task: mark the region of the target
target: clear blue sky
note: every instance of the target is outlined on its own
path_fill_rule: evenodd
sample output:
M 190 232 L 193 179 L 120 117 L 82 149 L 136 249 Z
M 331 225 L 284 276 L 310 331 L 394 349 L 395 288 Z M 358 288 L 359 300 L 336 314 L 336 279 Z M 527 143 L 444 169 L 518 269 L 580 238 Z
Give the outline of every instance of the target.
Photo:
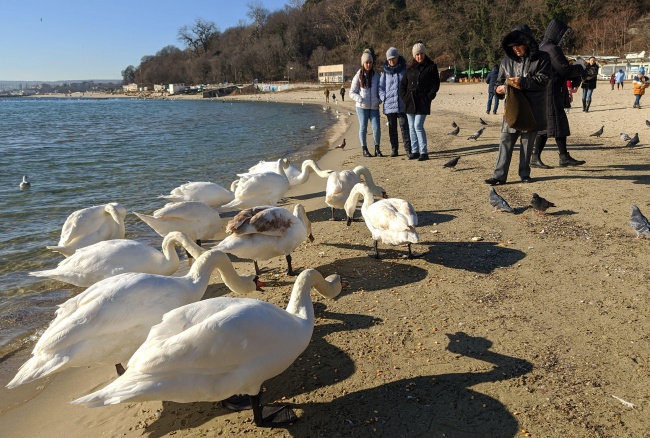
M 99 2 L 95 0 L 68 0 L 60 2 L 49 0 L 7 0 L 0 8 L 0 81 L 45 81 L 103 79 L 121 79 L 121 72 L 129 65 L 138 66 L 143 56 L 153 55 L 168 44 L 183 48 L 177 38 L 178 29 L 185 25 L 192 25 L 197 18 L 214 22 L 221 31 L 236 25 L 241 21 L 249 23 L 247 0 L 192 0 L 188 1 L 150 0 L 112 0 Z M 257 0 L 271 12 L 284 8 L 288 0 Z

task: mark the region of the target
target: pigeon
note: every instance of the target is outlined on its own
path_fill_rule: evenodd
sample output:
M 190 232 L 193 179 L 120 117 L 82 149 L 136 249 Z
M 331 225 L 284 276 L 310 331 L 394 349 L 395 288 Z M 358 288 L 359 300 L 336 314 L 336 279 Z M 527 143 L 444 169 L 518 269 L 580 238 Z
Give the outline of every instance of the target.
M 458 125 L 454 130 L 448 133 L 448 135 L 456 136 L 459 132 L 460 131 L 460 127 Z
M 486 126 L 489 124 L 486 122 L 481 118 L 479 118 L 480 122 L 481 125 Z
M 457 123 L 454 121 L 452 121 L 451 126 L 454 128 L 458 127 Z
M 620 135 L 621 140 L 623 141 L 627 141 L 631 140 L 631 137 L 626 133 L 621 132 Z
M 604 124 L 599 130 L 589 135 L 590 137 L 592 136 L 596 136 L 594 137 L 601 138 L 599 137 L 603 134 L 604 128 Z
M 482 134 L 485 128 L 481 128 L 476 132 L 468 137 L 468 140 L 471 139 L 477 140 Z
M 451 168 L 453 169 L 457 164 L 460 158 L 460 156 L 457 156 L 444 164 L 443 167 L 446 168 Z
M 533 193 L 531 201 L 530 206 L 537 211 L 538 216 L 545 212 L 549 207 L 555 207 L 555 204 L 538 195 L 537 193 Z
M 342 143 L 339 145 L 334 148 L 337 148 L 344 149 L 346 145 L 346 141 L 347 140 L 343 139 Z
M 639 142 L 639 140 L 638 133 L 635 133 L 634 138 L 633 136 L 627 144 L 626 147 L 630 148 L 638 144 Z
M 509 205 L 496 191 L 492 186 L 490 189 L 489 202 L 494 207 L 494 211 L 501 211 L 510 213 L 515 212 Z
M 635 204 L 631 206 L 632 211 L 632 215 L 630 219 L 630 224 L 637 235 L 637 239 L 641 238 L 641 235 L 645 236 L 650 237 L 650 223 L 646 217 L 641 213 L 639 209 Z
M 650 120 L 646 120 L 646 122 L 645 120 L 646 126 L 650 127 Z

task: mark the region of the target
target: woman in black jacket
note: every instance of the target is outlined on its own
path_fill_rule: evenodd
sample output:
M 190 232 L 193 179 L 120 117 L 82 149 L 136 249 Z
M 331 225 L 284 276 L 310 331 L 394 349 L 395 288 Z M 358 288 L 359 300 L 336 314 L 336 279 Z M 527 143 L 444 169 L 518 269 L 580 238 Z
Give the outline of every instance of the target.
M 593 90 L 596 88 L 598 71 L 599 71 L 599 66 L 596 62 L 596 59 L 593 57 L 589 57 L 588 63 L 585 67 L 585 71 L 583 75 L 581 88 L 582 86 L 583 92 L 582 96 L 583 110 L 584 112 L 588 112 L 591 103 Z
M 411 152 L 408 157 L 422 161 L 428 160 L 427 141 L 423 125 L 428 114 L 429 116 L 431 102 L 435 98 L 440 86 L 439 76 L 437 66 L 426 54 L 426 49 L 423 43 L 416 43 L 413 47 L 412 52 L 414 60 L 407 68 L 405 74 L 400 83 L 400 93 L 404 102 L 409 126 L 411 146 Z

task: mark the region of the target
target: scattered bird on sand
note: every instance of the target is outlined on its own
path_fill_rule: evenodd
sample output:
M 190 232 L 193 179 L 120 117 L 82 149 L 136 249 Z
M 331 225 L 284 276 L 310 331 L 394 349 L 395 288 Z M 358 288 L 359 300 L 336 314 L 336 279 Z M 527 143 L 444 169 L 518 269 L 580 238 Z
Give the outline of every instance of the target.
M 454 136 L 458 135 L 459 131 L 460 131 L 460 127 L 459 126 L 455 126 L 457 127 L 452 131 L 447 134 L 450 135 Z
M 514 211 L 505 200 L 505 199 L 500 196 L 492 186 L 490 189 L 489 202 L 494 207 L 494 211 L 501 211 L 511 213 Z
M 315 127 L 317 126 L 314 125 L 310 126 L 310 128 L 311 130 L 315 130 L 317 128 Z
M 635 134 L 630 140 L 627 144 L 626 147 L 630 148 L 638 144 L 639 142 L 639 140 L 638 133 L 635 133 Z
M 530 205 L 536 211 L 538 216 L 544 213 L 548 208 L 552 207 L 556 207 L 555 204 L 540 196 L 536 193 L 533 193 Z
M 444 164 L 443 165 L 444 168 L 455 168 L 455 167 L 459 161 L 460 157 L 461 156 L 457 156 L 455 157 Z
M 468 137 L 468 140 L 471 139 L 477 140 L 482 134 L 485 129 L 486 128 L 480 128 L 478 131 Z
M 631 137 L 626 133 L 621 132 L 620 135 L 621 140 L 623 141 L 627 141 L 631 140 Z
M 596 136 L 594 137 L 601 138 L 599 137 L 603 134 L 604 128 L 604 124 L 599 130 L 589 135 L 590 137 L 592 136 Z
M 342 142 L 340 145 L 336 146 L 336 148 L 344 149 L 346 145 L 346 141 L 344 138 Z
M 299 275 L 292 289 L 290 301 L 285 310 L 265 301 L 243 298 L 219 297 L 205 300 L 175 309 L 165 314 L 159 324 L 151 328 L 148 337 L 129 361 L 125 373 L 104 388 L 71 402 L 89 407 L 98 407 L 112 404 L 151 401 L 169 401 L 178 403 L 222 401 L 236 393 L 250 396 L 254 422 L 258 426 L 272 426 L 296 421 L 297 417 L 288 406 L 262 408 L 260 400 L 262 384 L 290 367 L 309 345 L 313 332 L 315 316 L 310 292 L 313 287 L 325 298 L 334 298 L 339 294 L 344 284 L 336 273 L 325 278 L 317 271 L 309 268 Z
M 454 128 L 458 127 L 457 123 L 454 121 L 452 121 L 451 126 Z
M 630 224 L 636 233 L 636 238 L 639 239 L 642 235 L 650 238 L 650 223 L 646 217 L 641 213 L 639 209 L 635 204 L 631 206 L 632 211 L 632 215 L 630 219 Z
M 29 181 L 27 176 L 23 176 L 22 178 L 22 182 L 18 185 L 21 190 L 25 190 L 30 188 L 31 187 L 31 183 Z
M 486 122 L 481 118 L 479 118 L 480 122 L 481 125 L 486 126 L 489 124 Z
M 650 127 L 650 120 L 646 120 L 646 122 L 645 120 L 646 126 Z

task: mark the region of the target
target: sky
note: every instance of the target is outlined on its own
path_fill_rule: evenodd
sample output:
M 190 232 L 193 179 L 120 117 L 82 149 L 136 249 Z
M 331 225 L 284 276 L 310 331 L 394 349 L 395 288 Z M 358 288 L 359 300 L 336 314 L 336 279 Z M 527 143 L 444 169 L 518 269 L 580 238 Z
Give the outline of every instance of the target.
M 242 22 L 249 23 L 247 0 L 191 0 L 185 1 L 153 0 L 112 0 L 100 2 L 96 0 L 66 0 L 62 1 L 42 0 L 8 0 L 0 5 L 0 81 L 75 81 L 95 79 L 121 79 L 121 71 L 130 65 L 137 67 L 143 56 L 153 55 L 165 46 L 172 45 L 184 49 L 177 37 L 178 29 L 185 25 L 191 26 L 197 18 L 214 22 L 221 32 Z M 288 0 L 255 0 L 271 12 L 284 8 Z

